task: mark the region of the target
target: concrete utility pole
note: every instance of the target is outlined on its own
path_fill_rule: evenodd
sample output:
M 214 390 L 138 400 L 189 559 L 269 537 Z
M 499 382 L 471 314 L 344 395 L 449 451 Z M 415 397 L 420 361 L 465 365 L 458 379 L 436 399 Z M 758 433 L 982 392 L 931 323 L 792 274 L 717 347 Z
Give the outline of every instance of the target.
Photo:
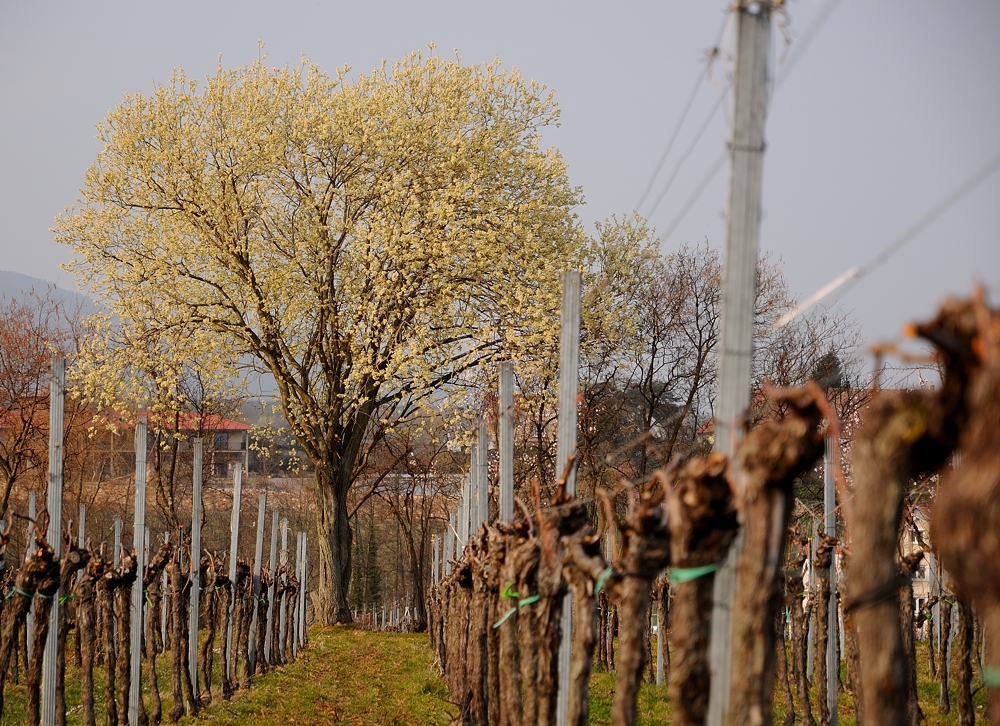
M 563 303 L 561 319 L 560 348 L 560 374 L 559 378 L 556 476 L 560 478 L 570 458 L 576 454 L 577 436 L 577 400 L 579 385 L 579 356 L 581 289 L 581 275 L 579 271 L 571 270 L 563 273 Z M 559 672 L 556 725 L 565 726 L 567 722 L 571 652 L 572 599 L 568 591 L 563 601 L 562 622 L 562 637 L 559 653 Z M 567 477 L 566 492 L 570 495 L 575 494 L 575 466 Z
M 720 338 L 720 357 L 715 417 L 715 449 L 730 455 L 739 437 L 739 421 L 749 403 L 750 395 L 754 308 L 761 208 L 762 170 L 768 75 L 767 63 L 771 21 L 771 0 L 754 1 L 740 0 L 737 9 L 736 56 L 733 74 L 732 136 L 729 143 L 730 159 L 730 185 L 727 209 L 727 234 L 722 289 L 722 312 Z M 710 652 L 712 677 L 707 722 L 708 726 L 721 726 L 728 708 L 731 661 L 731 611 L 735 586 L 735 560 L 742 541 L 739 535 L 716 579 Z
M 129 724 L 139 724 L 142 674 L 141 664 L 143 628 L 144 587 L 143 576 L 145 564 L 145 550 L 146 471 L 147 455 L 147 418 L 141 415 L 137 421 L 135 433 L 135 494 L 133 528 L 133 545 L 138 573 L 132 587 L 131 652 L 131 678 L 129 694 L 128 720 Z M 119 637 L 126 637 L 123 632 Z
M 66 376 L 65 370 L 66 358 L 53 358 L 51 362 L 49 426 L 49 467 L 47 507 L 49 514 L 49 523 L 47 537 L 57 559 L 61 557 L 62 516 L 64 407 Z M 43 651 L 41 703 L 41 723 L 45 726 L 54 726 L 56 718 L 56 673 L 60 604 L 61 593 L 57 592 L 51 603 L 49 628 Z
M 499 486 L 499 520 L 505 522 L 512 521 L 514 508 L 513 495 L 513 399 L 514 377 L 513 361 L 500 362 L 499 373 L 499 420 L 498 424 Z

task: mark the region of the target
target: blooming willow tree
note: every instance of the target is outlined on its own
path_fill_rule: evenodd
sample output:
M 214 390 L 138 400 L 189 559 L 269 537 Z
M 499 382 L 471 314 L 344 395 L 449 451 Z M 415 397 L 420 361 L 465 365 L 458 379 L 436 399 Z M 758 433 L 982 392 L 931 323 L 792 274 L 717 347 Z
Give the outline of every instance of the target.
M 314 467 L 318 486 L 320 575 L 315 606 L 320 623 L 347 622 L 351 544 L 346 497 L 373 441 L 424 403 L 439 399 L 461 373 L 500 356 L 524 356 L 557 334 L 560 269 L 580 262 L 583 238 L 572 210 L 579 200 L 557 151 L 540 149 L 540 131 L 559 117 L 550 92 L 495 63 L 475 67 L 419 53 L 351 81 L 345 68 L 331 78 L 307 62 L 296 68 L 272 69 L 261 63 L 219 72 L 201 88 L 179 72 L 150 96 L 129 95 L 98 128 L 104 148 L 88 171 L 80 202 L 57 219 L 57 238 L 75 250 L 68 267 L 103 300 L 124 341 L 147 335 L 184 344 L 158 347 L 163 369 L 180 369 L 191 354 L 232 366 L 249 358 L 272 375 L 284 415 Z M 143 346 L 125 345 L 100 365 L 82 366 L 94 391 L 105 385 L 113 367 L 146 356 Z

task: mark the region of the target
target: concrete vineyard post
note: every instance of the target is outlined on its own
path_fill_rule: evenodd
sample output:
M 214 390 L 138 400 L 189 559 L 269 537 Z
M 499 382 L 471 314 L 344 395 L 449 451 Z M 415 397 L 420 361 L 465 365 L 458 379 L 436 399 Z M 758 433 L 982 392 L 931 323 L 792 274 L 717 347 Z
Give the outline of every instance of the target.
M 193 440 L 192 516 L 191 533 L 191 584 L 189 614 L 189 639 L 188 664 L 191 681 L 195 693 L 198 693 L 198 641 L 199 623 L 201 543 L 203 502 L 202 498 L 203 476 L 202 468 L 203 462 L 203 440 L 198 437 Z
M 563 273 L 563 298 L 560 339 L 560 370 L 559 377 L 556 476 L 561 476 L 569 460 L 576 454 L 577 434 L 577 399 L 579 383 L 579 354 L 581 299 L 581 273 L 575 270 L 568 270 Z M 562 624 L 562 638 L 559 651 L 559 670 L 557 712 L 557 726 L 565 726 L 567 720 L 571 650 L 572 596 L 568 592 L 563 601 Z M 570 496 L 575 494 L 575 467 L 567 474 L 566 491 Z
M 144 589 L 143 576 L 145 564 L 144 540 L 145 536 L 147 437 L 147 419 L 143 416 L 139 416 L 135 431 L 135 495 L 133 529 L 133 544 L 138 574 L 132 586 L 131 653 L 131 678 L 129 696 L 128 716 L 130 724 L 138 724 L 140 711 L 141 687 L 141 648 L 143 633 L 143 622 Z
M 61 558 L 62 526 L 63 463 L 64 406 L 66 377 L 66 358 L 53 358 L 51 362 L 49 426 L 49 453 L 47 506 L 49 517 L 47 539 L 57 558 Z M 56 675 L 60 602 L 58 591 L 52 601 L 49 616 L 49 628 L 43 651 L 41 705 L 41 723 L 45 726 L 54 726 L 56 714 Z

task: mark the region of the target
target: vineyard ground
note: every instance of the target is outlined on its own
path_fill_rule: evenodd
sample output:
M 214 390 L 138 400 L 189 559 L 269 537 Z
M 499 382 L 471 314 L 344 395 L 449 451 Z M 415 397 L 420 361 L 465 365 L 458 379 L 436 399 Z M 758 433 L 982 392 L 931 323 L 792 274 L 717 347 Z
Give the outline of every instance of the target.
M 230 702 L 222 702 L 217 684 L 213 690 L 215 701 L 196 718 L 183 718 L 180 723 L 247 724 L 262 726 L 269 724 L 448 724 L 457 709 L 449 703 L 447 690 L 434 669 L 425 634 L 376 633 L 349 627 L 311 629 L 309 647 L 295 663 L 255 679 L 252 689 L 239 691 Z M 926 645 L 918 642 L 919 697 L 928 726 L 958 725 L 957 692 L 952 688 L 950 714 L 938 714 L 938 684 L 929 679 Z M 671 713 L 667 688 L 644 684 L 639 695 L 639 725 L 669 723 Z M 595 670 L 591 680 L 591 725 L 611 724 L 610 711 L 614 688 L 614 674 Z M 8 685 L 6 723 L 24 723 L 26 719 L 23 685 Z M 81 724 L 78 671 L 68 664 L 68 725 Z M 158 659 L 164 715 L 172 707 L 168 654 Z M 840 692 L 839 723 L 843 726 L 855 725 L 850 695 Z M 103 711 L 103 678 L 100 672 L 95 673 L 98 723 L 106 723 Z M 982 719 L 986 693 L 981 689 L 975 693 L 977 723 Z M 775 704 L 775 723 L 782 723 L 785 705 L 779 694 Z M 980 673 L 975 669 L 975 685 Z

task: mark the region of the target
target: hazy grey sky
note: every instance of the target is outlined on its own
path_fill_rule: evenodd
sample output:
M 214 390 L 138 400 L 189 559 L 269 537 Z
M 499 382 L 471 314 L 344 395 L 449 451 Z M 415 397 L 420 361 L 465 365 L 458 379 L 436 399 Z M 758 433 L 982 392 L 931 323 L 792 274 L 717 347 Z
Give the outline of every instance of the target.
M 344 64 L 361 73 L 435 41 L 442 53 L 456 47 L 467 64 L 499 58 L 555 90 L 563 125 L 545 137 L 565 155 L 572 183 L 582 186 L 588 203 L 578 211 L 589 230 L 595 220 L 634 209 L 701 71 L 704 51 L 715 44 L 724 20 L 724 3 L 706 0 L 638 3 L 332 2 L 7 2 L 0 14 L 0 267 L 73 286 L 57 265 L 69 256 L 48 231 L 54 216 L 73 201 L 99 148 L 93 126 L 129 92 L 149 92 L 181 65 L 190 78 L 214 73 L 220 54 L 226 68 L 248 63 L 258 57 L 258 39 L 265 41 L 271 65 L 296 64 L 302 54 L 329 72 Z M 775 31 L 774 60 L 793 58 L 812 24 L 831 2 L 837 3 L 774 96 L 767 121 L 761 248 L 783 259 L 791 290 L 802 299 L 848 267 L 865 264 L 1000 149 L 1000 3 L 990 0 L 944 3 L 927 0 L 798 0 L 787 4 L 789 47 Z M 903 321 L 928 315 L 943 295 L 966 293 L 976 277 L 1000 297 L 1000 172 L 978 187 L 893 259 L 848 291 L 839 303 L 856 314 L 868 339 L 894 338 Z M 727 113 L 717 113 L 650 220 L 663 232 L 670 226 L 725 145 Z M 723 168 L 663 246 L 668 249 L 705 240 L 723 246 L 726 172 Z M 652 194 L 640 211 L 647 212 L 723 89 L 725 67 L 717 66 L 713 83 L 704 83 Z

